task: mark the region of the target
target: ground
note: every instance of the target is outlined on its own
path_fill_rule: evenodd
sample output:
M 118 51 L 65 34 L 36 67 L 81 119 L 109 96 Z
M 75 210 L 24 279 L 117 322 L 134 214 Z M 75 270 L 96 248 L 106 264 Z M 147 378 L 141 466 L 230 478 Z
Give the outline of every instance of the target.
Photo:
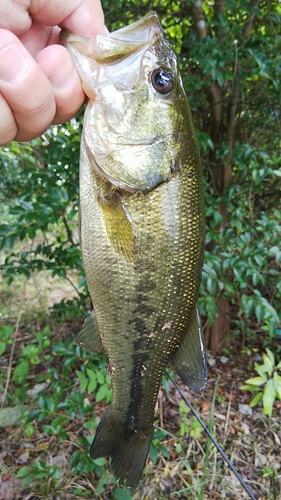
M 106 374 L 106 360 L 90 359 L 87 353 L 82 353 L 72 343 L 72 338 L 81 326 L 82 317 L 57 323 L 50 314 L 48 306 L 61 299 L 61 284 L 55 281 L 49 283 L 50 292 L 45 290 L 43 299 L 38 296 L 38 276 L 34 293 L 30 284 L 16 284 L 10 289 L 3 285 L 1 292 L 2 309 L 0 346 L 4 339 L 7 346 L 0 359 L 1 380 L 0 393 L 2 407 L 0 411 L 0 500 L 34 500 L 45 498 L 49 500 L 100 499 L 126 499 L 131 498 L 123 489 L 116 487 L 108 470 L 107 461 L 102 459 L 93 464 L 88 456 L 89 446 L 98 421 L 105 409 L 110 388 Z M 209 365 L 208 385 L 205 390 L 197 393 L 191 392 L 178 380 L 180 387 L 187 400 L 191 402 L 245 482 L 256 500 L 281 500 L 281 430 L 280 421 L 281 401 L 275 402 L 272 418 L 263 416 L 261 403 L 252 410 L 249 406 L 252 395 L 240 389 L 245 380 L 254 375 L 254 362 L 260 359 L 264 349 L 260 339 L 241 350 L 240 338 L 233 336 L 223 354 L 208 353 Z M 192 415 L 176 388 L 166 376 L 158 398 L 153 445 L 139 486 L 132 497 L 136 500 L 181 499 L 197 500 L 226 499 L 238 500 L 251 498 Z M 1 421 L 2 408 L 13 409 L 7 418 L 14 419 L 16 409 L 23 413 L 20 419 Z M 12 327 L 13 333 L 9 336 L 7 325 Z M 25 379 L 22 375 L 22 370 L 27 370 Z

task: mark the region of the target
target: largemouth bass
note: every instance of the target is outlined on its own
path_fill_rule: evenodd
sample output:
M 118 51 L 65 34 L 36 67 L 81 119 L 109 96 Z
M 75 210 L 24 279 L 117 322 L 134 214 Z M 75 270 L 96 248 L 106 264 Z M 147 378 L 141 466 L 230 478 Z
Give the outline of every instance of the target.
M 93 459 L 103 456 L 110 456 L 113 475 L 129 488 L 134 489 L 139 482 L 149 450 L 153 434 L 154 411 L 159 388 L 166 365 L 170 361 L 181 378 L 192 389 L 203 388 L 207 378 L 201 326 L 197 306 L 197 301 L 203 257 L 204 221 L 202 178 L 200 158 L 191 116 L 180 75 L 176 57 L 165 37 L 156 13 L 151 12 L 139 21 L 105 36 L 100 35 L 88 40 L 66 31 L 62 32 L 62 40 L 72 55 L 89 101 L 85 112 L 80 161 L 80 205 L 81 245 L 89 291 L 95 312 L 87 321 L 75 342 L 94 352 L 101 349 L 107 354 L 113 391 L 111 404 L 99 424 L 90 452 Z

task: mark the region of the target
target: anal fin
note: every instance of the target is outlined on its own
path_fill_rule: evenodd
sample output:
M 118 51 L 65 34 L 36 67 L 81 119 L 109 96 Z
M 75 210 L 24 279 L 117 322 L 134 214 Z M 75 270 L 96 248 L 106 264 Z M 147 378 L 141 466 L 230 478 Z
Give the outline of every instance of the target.
M 84 324 L 82 328 L 79 332 L 74 339 L 74 344 L 78 345 L 87 350 L 93 352 L 102 352 L 102 346 L 99 333 L 97 324 L 94 315 L 94 310 L 85 320 Z
M 203 335 L 201 321 L 197 307 L 195 308 L 183 338 L 178 348 L 169 360 L 177 373 L 184 383 L 192 390 L 202 390 L 205 386 L 207 382 L 207 367 L 203 341 Z

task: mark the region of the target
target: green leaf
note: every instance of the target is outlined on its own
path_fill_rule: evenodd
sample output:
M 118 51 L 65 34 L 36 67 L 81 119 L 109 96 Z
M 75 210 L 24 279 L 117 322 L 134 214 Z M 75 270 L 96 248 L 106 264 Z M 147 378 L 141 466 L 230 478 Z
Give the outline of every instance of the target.
M 256 386 L 260 386 L 266 383 L 267 379 L 266 377 L 254 377 L 249 379 L 248 379 L 245 381 L 247 385 L 248 384 Z
M 154 443 L 152 441 L 150 448 L 149 454 L 151 459 L 152 459 L 153 463 L 156 463 L 158 456 L 158 451 Z
M 49 397 L 46 399 L 47 409 L 51 412 L 53 412 L 55 408 L 55 402 L 53 397 Z
M 28 485 L 34 481 L 34 477 L 33 473 L 31 474 L 29 474 L 25 476 L 21 484 L 22 487 L 23 485 L 23 487 Z
M 281 383 L 281 377 L 278 375 L 276 371 L 274 371 L 273 377 L 275 390 L 277 390 L 277 389 Z
M 258 365 L 256 362 L 255 364 L 255 369 L 259 375 L 263 378 L 267 379 L 268 369 L 269 368 L 265 365 Z
M 267 372 L 269 376 L 271 376 L 274 368 L 275 363 L 274 358 L 274 356 L 272 360 L 272 356 L 271 356 L 264 354 L 263 355 L 264 366 L 266 366 Z
M 195 438 L 197 439 L 201 439 L 203 431 L 203 428 L 200 423 L 196 420 L 194 420 L 191 427 L 190 432 L 190 436 Z
M 17 472 L 16 477 L 20 478 L 23 477 L 27 476 L 30 472 L 30 467 L 26 466 L 24 466 L 20 468 Z
M 86 369 L 88 377 L 92 380 L 95 380 L 96 382 L 97 378 L 97 374 L 99 373 L 91 369 L 87 368 L 87 371 Z
M 242 390 L 251 392 L 255 392 L 259 390 L 258 387 L 259 386 L 247 385 L 243 385 L 239 387 Z
M 278 387 L 277 385 L 276 391 L 278 399 L 280 399 L 281 401 L 281 382 L 279 382 Z
M 98 370 L 95 375 L 96 375 L 97 381 L 100 383 L 98 384 L 103 384 L 105 380 L 105 378 L 104 374 L 100 371 Z
M 265 315 L 265 312 L 264 307 L 260 304 L 258 304 L 255 309 L 255 314 L 258 321 L 260 323 L 263 319 Z M 253 279 L 253 283 L 256 284 L 257 282 L 256 280 L 255 283 Z
M 263 403 L 264 409 L 263 414 L 268 415 L 270 418 L 272 415 L 273 406 L 276 396 L 276 391 L 275 384 L 273 379 L 270 379 L 267 383 L 264 390 L 263 397 Z
M 97 380 L 95 379 L 91 379 L 88 386 L 87 391 L 90 394 L 96 390 L 97 384 Z
M 264 393 L 261 392 L 257 393 L 251 401 L 250 403 L 250 407 L 254 407 L 255 406 L 262 400 L 263 394 Z
M 88 384 L 88 380 L 86 376 L 83 372 L 77 370 L 76 373 L 80 381 L 80 391 L 83 392 L 86 390 Z
M 0 357 L 6 350 L 6 342 L 0 342 Z
M 18 380 L 19 383 L 23 383 L 25 380 L 29 372 L 29 361 L 26 359 L 21 359 L 18 365 L 16 366 L 12 376 L 13 380 Z
M 116 488 L 114 492 L 114 499 L 119 500 L 132 500 L 133 497 L 124 489 L 120 488 Z
M 269 359 L 272 367 L 276 366 L 275 365 L 275 360 L 274 356 L 272 352 L 269 348 L 266 348 L 266 352 Z
M 97 392 L 96 397 L 96 402 L 98 402 L 106 398 L 109 388 L 105 383 L 104 385 L 100 386 L 100 387 Z

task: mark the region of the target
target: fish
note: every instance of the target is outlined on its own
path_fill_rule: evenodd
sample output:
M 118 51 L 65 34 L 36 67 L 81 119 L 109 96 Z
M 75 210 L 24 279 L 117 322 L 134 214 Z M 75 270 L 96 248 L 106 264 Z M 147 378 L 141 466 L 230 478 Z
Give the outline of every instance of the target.
M 205 226 L 201 160 L 190 110 L 180 74 L 177 58 L 165 36 L 157 14 L 151 11 L 140 20 L 106 35 L 99 35 L 89 40 L 63 29 L 61 36 L 62 42 L 70 52 L 80 77 L 88 102 L 85 113 L 80 152 L 80 242 L 89 292 L 94 308 L 74 342 L 92 352 L 105 352 L 108 357 L 108 368 L 111 378 L 112 400 L 98 425 L 90 450 L 91 458 L 110 457 L 113 476 L 130 491 L 135 490 L 141 478 L 153 437 L 155 407 L 162 377 L 169 362 L 184 383 L 194 390 L 204 389 L 207 379 L 207 372 L 201 323 L 198 308 L 198 292 L 203 261 Z

